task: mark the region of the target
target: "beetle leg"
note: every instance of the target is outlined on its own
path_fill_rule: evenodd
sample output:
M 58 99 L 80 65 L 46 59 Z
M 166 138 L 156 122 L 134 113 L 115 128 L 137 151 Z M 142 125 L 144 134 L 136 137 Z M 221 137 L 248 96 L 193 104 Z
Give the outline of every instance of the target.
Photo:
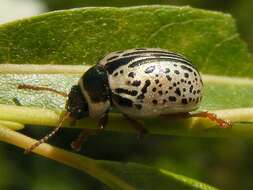
M 178 118 L 178 119 L 182 118 L 199 117 L 206 118 L 216 123 L 222 128 L 230 128 L 232 125 L 230 121 L 222 119 L 223 118 L 219 118 L 216 114 L 206 111 L 202 111 L 204 112 L 192 113 L 187 112 L 185 113 L 172 114 L 166 115 L 161 115 L 162 117 L 171 118 Z
M 104 131 L 105 128 L 108 122 L 108 113 L 106 112 L 99 120 L 97 125 L 97 129 L 96 130 L 92 129 L 83 129 L 83 130 L 78 136 L 71 144 L 72 149 L 76 151 L 80 151 L 83 143 L 86 141 L 87 141 L 88 137 L 92 135 L 96 135 L 103 131 Z
M 228 128 L 232 127 L 232 125 L 230 121 L 229 120 L 225 120 L 221 118 L 220 118 L 215 114 L 207 111 L 203 111 L 205 112 L 193 113 L 194 114 L 189 113 L 189 117 L 200 117 L 207 118 L 212 121 L 216 122 L 221 128 Z
M 131 123 L 131 128 L 132 126 L 134 130 L 138 131 L 138 136 L 137 134 L 138 139 L 143 139 L 144 136 L 148 134 L 148 130 L 142 125 L 144 124 L 142 124 L 135 119 L 132 118 L 125 114 L 122 115 Z

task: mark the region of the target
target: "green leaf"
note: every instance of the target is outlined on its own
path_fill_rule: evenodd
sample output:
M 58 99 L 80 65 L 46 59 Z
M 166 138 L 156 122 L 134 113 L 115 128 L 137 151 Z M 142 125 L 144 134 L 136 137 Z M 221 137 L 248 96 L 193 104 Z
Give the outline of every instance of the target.
M 50 87 L 67 93 L 71 87 L 88 67 L 95 64 L 105 55 L 110 52 L 138 47 L 159 47 L 180 53 L 192 60 L 193 64 L 197 66 L 203 75 L 205 86 L 204 100 L 200 109 L 212 110 L 222 117 L 235 122 L 232 129 L 219 129 L 211 122 L 205 119 L 187 119 L 149 118 L 141 120 L 152 134 L 163 134 L 205 136 L 232 136 L 246 137 L 253 136 L 253 101 L 252 97 L 253 87 L 253 61 L 252 56 L 248 52 L 245 44 L 238 35 L 233 18 L 226 14 L 185 7 L 159 6 L 144 6 L 142 7 L 120 8 L 86 8 L 54 12 L 31 18 L 18 21 L 0 26 L 0 104 L 0 120 L 28 124 L 51 126 L 55 126 L 59 117 L 59 113 L 64 107 L 65 99 L 52 93 L 17 89 L 18 84 L 27 84 Z M 126 177 L 126 182 L 137 179 L 137 172 L 151 173 L 149 182 L 161 177 L 160 185 L 165 185 L 169 172 L 162 170 L 152 170 L 130 165 L 126 168 L 127 172 L 136 171 L 132 178 Z M 115 131 L 130 132 L 129 124 L 115 109 L 110 116 L 109 129 Z M 89 119 L 85 119 L 76 126 L 94 128 L 95 123 Z M 107 168 L 113 172 L 120 169 L 109 163 Z M 137 188 L 146 187 L 144 183 L 137 185 L 138 181 L 134 181 Z M 172 179 L 182 185 L 182 177 Z M 196 189 L 194 185 L 189 186 Z
M 253 70 L 249 63 L 252 62 L 252 56 L 249 55 L 246 47 L 237 34 L 233 18 L 229 15 L 216 12 L 205 11 L 188 7 L 158 6 L 142 6 L 144 7 L 122 8 L 90 8 L 78 9 L 54 12 L 31 18 L 3 25 L 0 28 L 0 63 L 39 64 L 83 64 L 94 65 L 101 57 L 110 52 L 136 47 L 158 47 L 168 49 L 182 54 L 190 58 L 200 69 L 204 73 L 225 75 L 242 76 L 252 76 Z

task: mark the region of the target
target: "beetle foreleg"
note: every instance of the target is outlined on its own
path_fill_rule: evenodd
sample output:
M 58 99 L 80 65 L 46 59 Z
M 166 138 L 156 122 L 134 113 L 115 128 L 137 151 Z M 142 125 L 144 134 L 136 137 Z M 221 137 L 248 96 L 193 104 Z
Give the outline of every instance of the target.
M 83 143 L 86 141 L 87 141 L 88 137 L 92 135 L 96 135 L 103 131 L 104 131 L 105 128 L 108 122 L 108 113 L 106 112 L 99 120 L 97 125 L 97 129 L 96 130 L 90 129 L 84 129 L 78 136 L 71 144 L 72 149 L 76 151 L 80 151 Z

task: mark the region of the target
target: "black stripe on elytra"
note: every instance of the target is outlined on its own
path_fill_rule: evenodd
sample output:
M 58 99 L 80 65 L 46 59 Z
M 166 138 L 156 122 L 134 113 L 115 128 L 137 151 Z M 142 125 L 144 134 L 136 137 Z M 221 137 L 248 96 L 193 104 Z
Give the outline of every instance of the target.
M 171 61 L 180 63 L 188 65 L 192 67 L 194 67 L 191 63 L 184 59 L 175 58 L 171 57 L 167 56 L 169 57 L 146 57 L 143 59 L 139 59 L 135 61 L 134 61 L 127 67 L 132 68 L 146 64 L 157 61 L 157 62 L 162 61 L 166 61 L 171 62 Z
M 119 94 L 123 93 L 128 95 L 135 96 L 139 93 L 135 90 L 130 91 L 126 89 L 122 88 L 117 88 L 116 87 L 115 92 Z
M 128 53 L 123 54 L 122 56 L 125 57 L 130 56 L 134 56 L 138 55 L 138 57 L 142 57 L 151 56 L 159 57 L 163 56 L 172 58 L 176 58 L 183 59 L 185 61 L 186 61 L 191 64 L 191 62 L 187 59 L 181 55 L 171 52 L 168 52 L 160 50 L 148 50 L 144 51 L 135 51 Z
M 110 74 L 114 73 L 112 72 L 114 71 L 120 67 L 127 64 L 131 61 L 138 57 L 139 56 L 133 56 L 129 57 L 121 57 L 113 61 L 109 62 L 106 63 L 105 68 L 108 72 Z
M 106 60 L 109 61 L 110 61 L 118 57 L 118 55 L 115 55 L 110 57 Z
M 167 55 L 183 57 L 175 53 L 171 52 L 164 51 L 160 50 L 150 50 L 146 49 L 148 50 L 138 51 L 134 51 L 127 53 L 125 53 L 121 56 L 128 56 L 137 55 L 144 54 L 142 55 L 146 56 L 146 54 L 154 54 Z
M 181 68 L 184 70 L 186 70 L 190 72 L 192 72 L 194 71 L 190 68 L 184 65 L 181 65 Z
M 112 100 L 116 102 L 119 106 L 126 107 L 133 107 L 133 101 L 127 98 L 125 98 L 117 94 L 112 93 Z

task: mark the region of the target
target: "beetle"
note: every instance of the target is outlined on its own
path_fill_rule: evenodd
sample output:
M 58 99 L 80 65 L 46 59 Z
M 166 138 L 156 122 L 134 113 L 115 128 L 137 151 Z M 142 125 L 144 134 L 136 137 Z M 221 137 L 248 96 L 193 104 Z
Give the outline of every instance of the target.
M 189 114 L 198 108 L 201 102 L 203 94 L 203 84 L 201 76 L 197 68 L 186 58 L 180 54 L 157 48 L 138 48 L 114 52 L 107 55 L 87 71 L 83 75 L 79 80 L 78 84 L 73 86 L 67 96 L 66 107 L 66 113 L 60 120 L 56 129 L 26 150 L 29 152 L 46 141 L 57 132 L 66 118 L 70 118 L 75 121 L 86 117 L 90 117 L 96 120 L 98 129 L 105 129 L 108 119 L 108 113 L 111 107 L 117 108 L 132 124 L 135 128 L 139 130 L 140 136 L 148 131 L 136 120 L 136 118 L 153 117 L 164 115 L 170 116 L 175 114 L 199 117 L 206 117 L 216 122 L 222 127 L 230 127 L 230 122 L 217 117 L 215 114 L 208 112 L 202 112 L 193 114 Z M 58 91 L 44 87 L 37 87 L 26 85 L 19 85 L 19 89 L 47 90 L 58 93 Z M 80 145 L 88 133 L 81 133 L 78 139 L 72 144 L 75 149 L 79 149 Z

